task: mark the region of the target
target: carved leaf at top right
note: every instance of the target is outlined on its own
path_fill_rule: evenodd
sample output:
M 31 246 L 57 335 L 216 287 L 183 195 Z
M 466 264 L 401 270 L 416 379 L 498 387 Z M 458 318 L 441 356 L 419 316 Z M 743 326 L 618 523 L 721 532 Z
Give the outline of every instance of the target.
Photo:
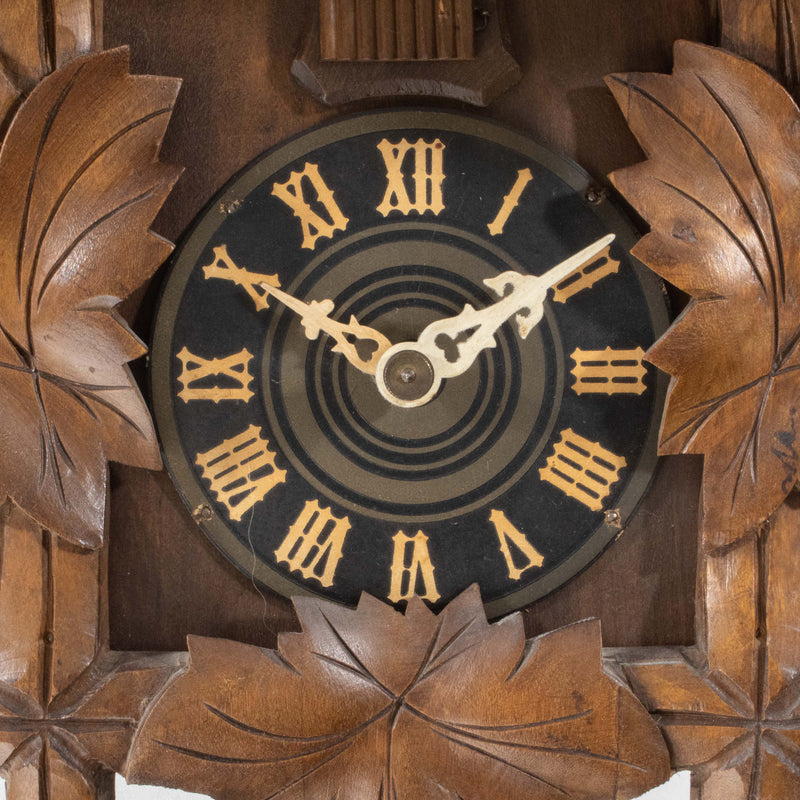
M 647 266 L 693 298 L 683 313 L 648 353 L 649 360 L 673 376 L 660 438 L 661 454 L 702 453 L 705 457 L 702 527 L 707 547 L 726 545 L 760 523 L 780 505 L 797 481 L 800 419 L 800 112 L 787 91 L 756 65 L 718 49 L 686 42 L 676 43 L 673 74 L 614 74 L 606 80 L 649 160 L 611 175 L 613 183 L 652 227 L 632 252 Z

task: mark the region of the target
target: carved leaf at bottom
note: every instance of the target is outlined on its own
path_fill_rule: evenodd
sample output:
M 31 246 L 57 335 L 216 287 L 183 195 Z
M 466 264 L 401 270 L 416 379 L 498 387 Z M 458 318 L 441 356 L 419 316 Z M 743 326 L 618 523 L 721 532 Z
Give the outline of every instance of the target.
M 519 614 L 489 625 L 475 586 L 458 597 L 437 617 L 420 601 L 412 601 L 405 615 L 365 595 L 355 611 L 308 597 L 294 601 L 304 631 L 281 635 L 277 652 L 222 640 L 195 638 L 189 640 L 191 666 L 170 685 L 143 722 L 132 747 L 127 772 L 129 782 L 162 784 L 209 794 L 217 798 L 347 798 L 351 800 L 438 798 L 619 798 L 635 796 L 668 777 L 669 766 L 664 743 L 651 719 L 631 694 L 602 671 L 599 621 L 582 622 L 526 642 Z

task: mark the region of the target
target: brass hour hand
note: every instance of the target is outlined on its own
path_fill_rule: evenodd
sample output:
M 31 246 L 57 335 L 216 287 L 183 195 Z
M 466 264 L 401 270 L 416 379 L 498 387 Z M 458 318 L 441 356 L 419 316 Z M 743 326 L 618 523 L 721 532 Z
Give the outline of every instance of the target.
M 334 308 L 333 300 L 327 299 L 306 303 L 263 281 L 259 287 L 267 294 L 273 297 L 298 314 L 308 339 L 315 340 L 321 331 L 336 339 L 333 351 L 342 354 L 350 363 L 361 371 L 371 375 L 375 374 L 377 365 L 384 352 L 391 347 L 391 342 L 380 332 L 370 327 L 360 324 L 352 314 L 349 323 L 345 324 L 330 318 Z
M 269 308 L 267 300 L 270 295 L 299 314 L 308 339 L 315 340 L 321 331 L 333 337 L 336 342 L 333 350 L 344 355 L 347 360 L 361 371 L 371 375 L 375 375 L 377 364 L 384 352 L 391 347 L 391 342 L 377 330 L 360 324 L 353 315 L 347 325 L 329 318 L 334 309 L 334 302 L 328 299 L 306 303 L 280 290 L 278 276 L 252 272 L 238 266 L 229 255 L 226 244 L 214 248 L 214 260 L 203 268 L 205 277 L 230 281 L 244 289 L 250 297 L 259 312 Z

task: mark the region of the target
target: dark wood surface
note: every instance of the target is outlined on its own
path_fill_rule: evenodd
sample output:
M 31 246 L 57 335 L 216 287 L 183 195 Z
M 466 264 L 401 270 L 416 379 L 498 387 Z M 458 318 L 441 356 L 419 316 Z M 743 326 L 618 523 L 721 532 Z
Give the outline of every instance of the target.
M 110 3 L 105 10 L 105 46 L 130 43 L 133 72 L 180 76 L 185 80 L 163 150 L 163 159 L 187 168 L 155 223 L 156 231 L 176 241 L 220 185 L 261 151 L 322 120 L 376 105 L 352 104 L 333 109 L 321 105 L 291 80 L 288 69 L 302 42 L 315 2 L 296 0 L 290 9 L 278 0 L 247 4 L 230 0 L 140 0 L 135 3 Z M 715 25 L 703 1 L 688 0 L 677 14 L 672 3 L 623 1 L 568 4 L 516 0 L 507 9 L 513 54 L 523 68 L 523 80 L 482 113 L 521 129 L 580 162 L 602 186 L 607 172 L 639 161 L 643 157 L 603 80 L 605 74 L 630 70 L 669 71 L 674 39 L 712 40 Z M 187 634 L 225 636 L 274 647 L 277 632 L 297 625 L 288 602 L 267 591 L 259 592 L 218 554 L 197 529 L 164 474 L 116 467 L 112 474 L 110 611 L 112 644 L 116 649 L 182 649 Z M 589 616 L 601 617 L 606 645 L 684 644 L 693 642 L 696 531 L 700 459 L 664 460 L 650 493 L 626 532 L 593 566 L 562 590 L 531 607 L 525 615 L 529 635 Z M 140 334 L 147 338 L 156 288 L 125 307 Z M 405 105 L 431 105 L 431 101 L 406 100 Z

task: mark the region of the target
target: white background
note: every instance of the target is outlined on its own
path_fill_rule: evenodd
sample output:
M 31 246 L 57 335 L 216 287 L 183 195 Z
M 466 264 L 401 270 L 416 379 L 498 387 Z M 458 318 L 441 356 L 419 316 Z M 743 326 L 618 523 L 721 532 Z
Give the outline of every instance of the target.
M 160 788 L 133 786 L 128 786 L 121 776 L 117 776 L 116 788 L 117 792 L 117 800 L 199 800 L 205 796 Z M 690 794 L 690 774 L 686 772 L 676 773 L 668 783 L 641 796 L 642 800 L 689 800 Z M 0 779 L 0 800 L 5 800 L 5 789 L 4 782 Z

